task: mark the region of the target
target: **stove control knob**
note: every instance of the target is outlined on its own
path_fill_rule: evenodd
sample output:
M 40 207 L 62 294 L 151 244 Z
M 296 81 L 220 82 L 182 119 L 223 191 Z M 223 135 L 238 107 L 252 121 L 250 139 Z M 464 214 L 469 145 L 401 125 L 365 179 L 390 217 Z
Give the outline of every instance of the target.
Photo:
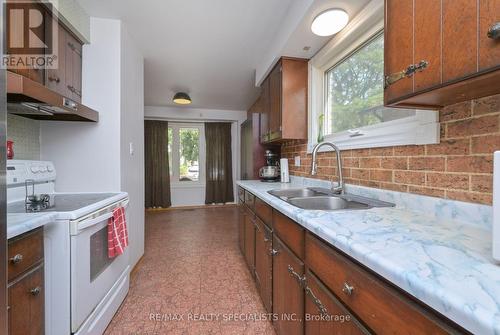
M 30 170 L 31 170 L 32 173 L 38 173 L 39 171 L 39 167 L 35 166 L 31 166 Z
M 47 171 L 47 170 L 46 166 L 41 166 L 40 165 L 39 170 L 41 173 L 46 173 Z
M 52 166 L 51 165 L 47 165 L 47 171 L 50 173 L 52 173 L 54 170 Z

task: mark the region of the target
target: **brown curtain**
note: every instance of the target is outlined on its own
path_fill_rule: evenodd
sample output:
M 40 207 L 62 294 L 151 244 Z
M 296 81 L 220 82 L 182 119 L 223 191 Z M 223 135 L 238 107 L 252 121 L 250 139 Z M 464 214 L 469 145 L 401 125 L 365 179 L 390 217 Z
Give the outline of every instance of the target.
M 171 206 L 170 181 L 168 147 L 168 122 L 162 121 L 145 120 L 145 134 L 145 208 L 158 207 L 166 208 Z
M 206 195 L 205 204 L 233 202 L 234 196 L 232 174 L 231 132 L 231 123 L 205 123 L 206 151 Z

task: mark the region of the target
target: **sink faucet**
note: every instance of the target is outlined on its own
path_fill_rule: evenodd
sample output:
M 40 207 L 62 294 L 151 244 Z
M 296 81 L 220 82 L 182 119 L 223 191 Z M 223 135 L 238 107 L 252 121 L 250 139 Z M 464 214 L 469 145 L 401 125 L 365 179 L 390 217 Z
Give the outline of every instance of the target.
M 337 193 L 344 194 L 344 182 L 343 178 L 342 169 L 341 156 L 339 148 L 335 145 L 333 143 L 324 141 L 324 142 L 317 143 L 312 152 L 312 158 L 311 175 L 317 175 L 317 167 L 316 156 L 319 149 L 324 146 L 330 146 L 334 150 L 336 154 L 337 164 L 338 175 L 339 179 L 338 186 L 334 186 L 334 184 L 332 181 L 332 192 Z

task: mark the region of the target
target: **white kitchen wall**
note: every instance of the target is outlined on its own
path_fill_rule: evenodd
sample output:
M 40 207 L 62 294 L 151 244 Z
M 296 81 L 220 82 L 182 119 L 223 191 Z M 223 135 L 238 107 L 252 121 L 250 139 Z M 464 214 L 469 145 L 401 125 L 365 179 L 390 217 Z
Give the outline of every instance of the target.
M 128 192 L 130 197 L 130 219 L 134 224 L 130 233 L 131 242 L 134 246 L 130 255 L 132 264 L 137 263 L 144 252 L 144 212 L 145 208 L 144 171 L 144 58 L 137 50 L 124 25 L 122 23 L 121 44 L 121 128 L 121 189 Z
M 41 153 L 42 159 L 54 161 L 58 174 L 56 187 L 58 191 L 80 191 L 84 192 L 105 191 L 119 191 L 121 187 L 120 154 L 121 145 L 120 130 L 120 90 L 121 86 L 120 77 L 120 21 L 115 20 L 91 18 L 91 44 L 85 45 L 83 49 L 82 96 L 83 103 L 99 112 L 99 122 L 95 123 L 73 122 L 57 122 L 45 121 L 41 123 Z
M 185 122 L 208 122 L 212 121 L 225 122 L 231 122 L 232 140 L 233 181 L 240 179 L 240 125 L 247 117 L 246 111 L 236 111 L 203 109 L 198 109 L 186 107 L 168 107 L 146 106 L 144 113 L 145 119 L 150 119 Z M 173 207 L 186 206 L 199 206 L 205 204 L 205 186 L 196 187 L 192 186 L 171 187 L 171 198 Z M 235 201 L 237 198 L 237 188 L 235 183 L 234 187 Z
M 41 122 L 41 159 L 54 161 L 57 171 L 57 191 L 80 192 L 93 192 L 124 191 L 129 192 L 131 201 L 129 213 L 129 230 L 131 262 L 132 266 L 143 254 L 144 205 L 143 138 L 143 59 L 126 33 L 122 23 L 118 20 L 91 18 L 91 43 L 83 48 L 82 102 L 99 112 L 99 123 L 67 122 Z M 135 151 L 132 157 L 129 152 L 129 143 L 133 143 Z

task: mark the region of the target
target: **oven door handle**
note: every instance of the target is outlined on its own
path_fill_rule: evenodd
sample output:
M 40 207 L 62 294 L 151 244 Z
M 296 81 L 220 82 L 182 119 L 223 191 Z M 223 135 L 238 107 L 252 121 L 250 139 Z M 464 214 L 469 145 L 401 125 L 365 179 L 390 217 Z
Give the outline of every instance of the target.
M 71 235 L 76 235 L 83 230 L 93 226 L 102 222 L 112 217 L 113 216 L 113 212 L 112 210 L 108 212 L 95 218 L 86 219 L 82 221 L 78 222 L 73 222 L 70 226 L 70 231 Z M 124 201 L 119 205 L 125 209 L 129 206 L 129 201 L 128 199 Z
M 109 212 L 107 213 L 92 219 L 86 220 L 85 220 L 82 222 L 78 223 L 77 228 L 78 231 L 88 228 L 99 223 L 112 217 L 113 216 L 113 212 Z

